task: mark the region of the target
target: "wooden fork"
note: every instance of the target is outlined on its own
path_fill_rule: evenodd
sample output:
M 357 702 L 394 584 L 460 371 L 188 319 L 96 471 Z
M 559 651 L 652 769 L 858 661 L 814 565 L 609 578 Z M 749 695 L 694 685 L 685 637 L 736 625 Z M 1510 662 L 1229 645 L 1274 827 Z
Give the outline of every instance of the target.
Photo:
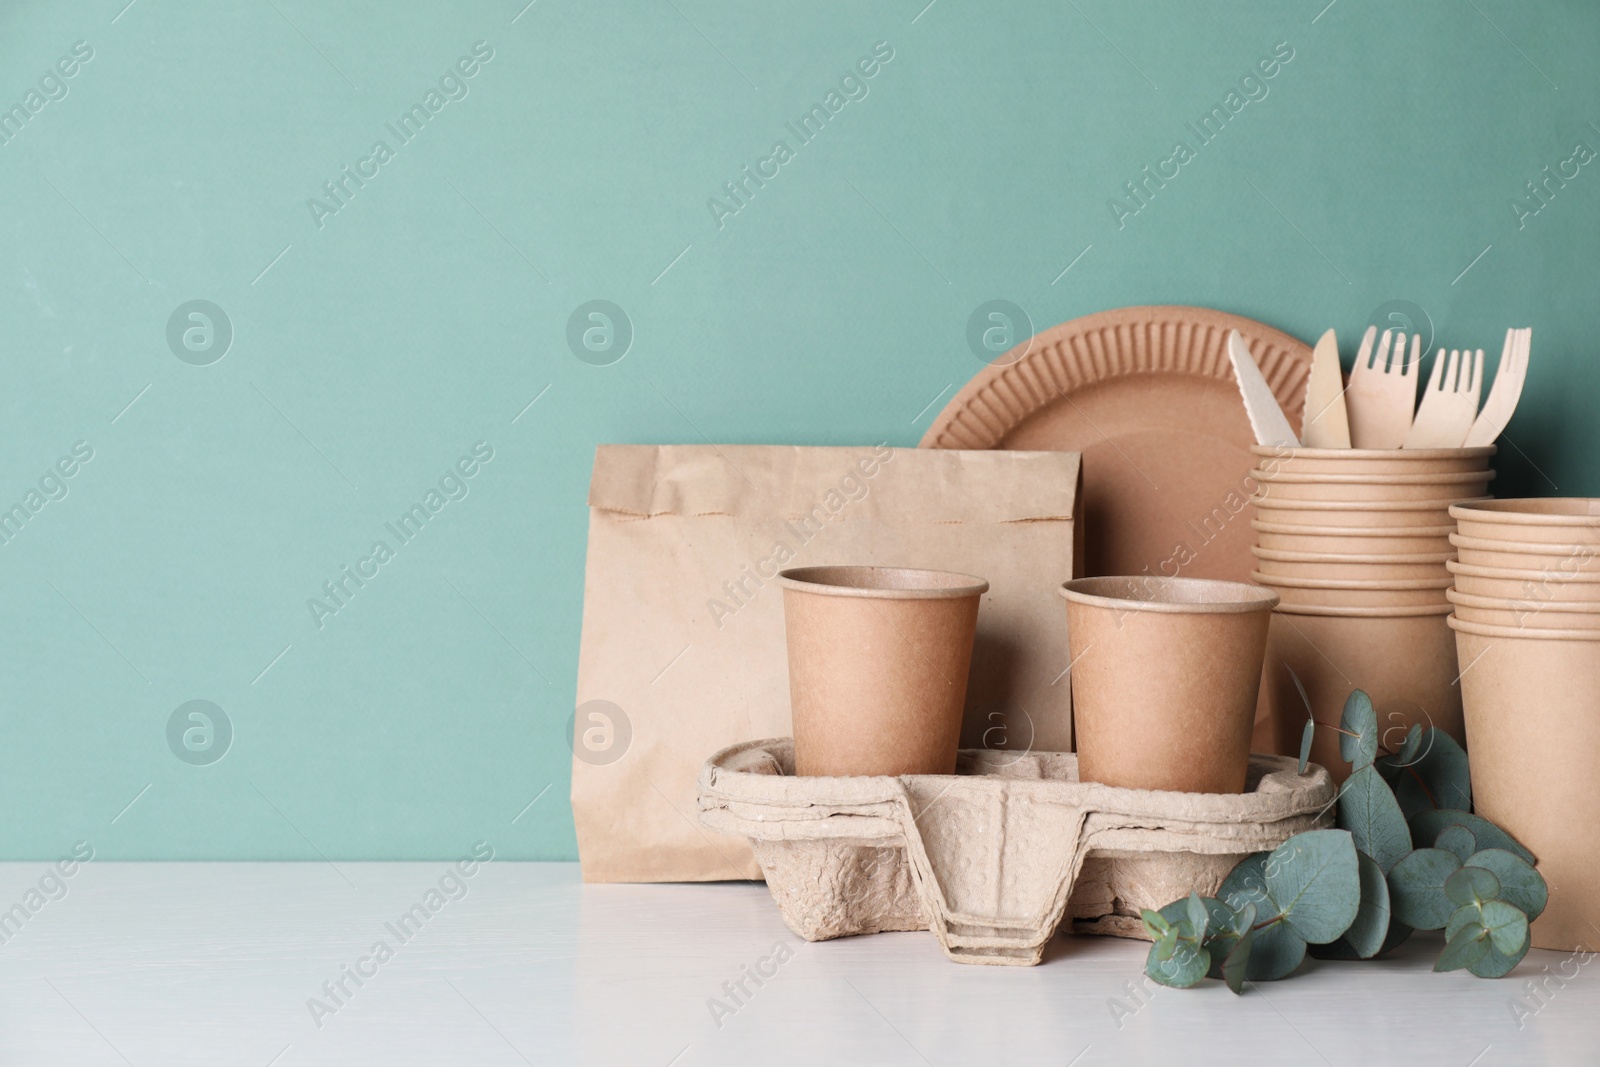
M 1346 396 L 1352 448 L 1397 449 L 1402 447 L 1411 428 L 1416 404 L 1417 367 L 1420 354 L 1420 335 L 1412 334 L 1410 360 L 1405 359 L 1405 333 L 1385 330 L 1374 361 L 1369 362 L 1377 327 L 1369 326 L 1362 340 Z M 1389 358 L 1393 338 L 1393 359 Z
M 1500 364 L 1496 372 L 1496 379 L 1484 404 L 1483 410 L 1472 425 L 1462 444 L 1467 447 L 1493 444 L 1508 423 L 1518 403 L 1526 378 L 1531 345 L 1531 328 L 1508 330 Z
M 1412 426 L 1404 440 L 1404 448 L 1456 448 L 1461 446 L 1477 417 L 1483 370 L 1483 350 L 1477 350 L 1475 356 L 1468 351 L 1451 350 L 1447 355 L 1442 347 L 1436 355 L 1431 377 Z

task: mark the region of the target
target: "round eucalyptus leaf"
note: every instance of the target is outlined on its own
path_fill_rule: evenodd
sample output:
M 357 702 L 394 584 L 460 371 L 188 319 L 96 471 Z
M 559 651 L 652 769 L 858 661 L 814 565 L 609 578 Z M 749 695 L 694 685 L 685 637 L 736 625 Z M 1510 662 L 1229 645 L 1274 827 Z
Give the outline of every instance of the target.
M 1461 867 L 1459 859 L 1448 851 L 1432 848 L 1419 848 L 1401 860 L 1387 873 L 1393 917 L 1413 929 L 1433 930 L 1445 927 L 1456 907 L 1444 891 L 1445 881 Z
M 1475 902 L 1462 905 L 1453 913 L 1444 930 L 1447 941 L 1451 939 L 1463 928 L 1470 923 L 1477 923 L 1481 925 L 1481 910 L 1478 904 Z
M 1368 766 L 1355 771 L 1341 787 L 1338 800 L 1338 825 L 1351 833 L 1357 849 L 1373 858 L 1384 871 L 1390 870 L 1399 860 L 1412 851 L 1411 836 L 1404 816 L 1391 789 L 1374 768 Z
M 1488 900 L 1481 905 L 1482 925 L 1487 929 L 1490 941 L 1495 949 L 1503 955 L 1508 956 L 1526 947 L 1529 940 L 1529 925 L 1527 917 L 1521 910 L 1502 900 Z
M 1253 943 L 1246 966 L 1246 979 L 1253 981 L 1275 981 L 1286 977 L 1297 969 L 1307 954 L 1307 944 L 1286 921 L 1280 920 L 1253 930 Z
M 1266 891 L 1300 939 L 1314 943 L 1329 943 L 1343 934 L 1356 917 L 1361 900 L 1358 854 L 1350 833 L 1343 830 L 1316 830 L 1296 834 L 1272 852 L 1263 868 Z
M 1174 988 L 1187 988 L 1194 985 L 1204 978 L 1210 967 L 1210 958 L 1205 949 L 1185 941 L 1179 943 L 1177 949 L 1170 957 L 1162 958 L 1159 954 L 1159 944 L 1152 947 L 1146 962 L 1146 974 L 1160 984 Z
M 1471 855 L 1477 851 L 1476 841 L 1472 833 L 1464 826 L 1458 824 L 1446 827 L 1439 835 L 1433 846 L 1453 853 L 1465 864 Z
M 1410 760 L 1403 759 L 1404 752 L 1395 756 L 1386 756 L 1377 760 L 1380 770 L 1393 787 L 1402 809 L 1409 819 L 1420 812 L 1437 809 L 1468 811 L 1471 807 L 1470 772 L 1466 755 L 1454 738 L 1443 731 L 1431 726 L 1423 733 L 1419 752 Z
M 1158 940 L 1170 931 L 1171 924 L 1164 915 L 1149 909 L 1143 909 L 1140 914 L 1145 930 L 1150 936 L 1152 940 Z
M 1496 949 L 1491 939 L 1487 952 L 1475 963 L 1469 966 L 1471 973 L 1482 978 L 1500 978 L 1511 972 L 1527 953 L 1529 945 L 1526 941 L 1521 949 L 1509 955 L 1502 953 Z
M 1548 889 L 1544 879 L 1532 866 L 1515 855 L 1502 849 L 1486 849 L 1473 854 L 1465 861 L 1466 865 L 1487 870 L 1494 874 L 1499 881 L 1501 898 L 1524 912 L 1530 921 L 1538 918 L 1548 903 Z
M 1264 918 L 1278 913 L 1268 898 L 1265 883 L 1265 868 L 1271 852 L 1260 852 L 1248 856 L 1238 862 L 1222 883 L 1217 892 L 1217 897 L 1237 911 L 1246 903 L 1254 904 Z
M 1500 886 L 1498 879 L 1490 872 L 1481 868 L 1464 866 L 1451 874 L 1445 881 L 1444 892 L 1451 902 L 1457 905 L 1479 904 L 1500 899 Z
M 1314 719 L 1308 719 L 1302 733 L 1299 754 L 1298 773 L 1305 774 L 1308 765 L 1316 726 Z
M 1355 918 L 1341 939 L 1354 950 L 1358 958 L 1366 959 L 1374 956 L 1381 950 L 1386 938 L 1390 922 L 1390 903 L 1388 887 L 1384 872 L 1376 861 L 1365 853 L 1358 853 L 1360 885 L 1360 906 Z
M 1372 764 L 1377 754 L 1379 741 L 1377 716 L 1370 697 L 1363 690 L 1357 689 L 1352 691 L 1345 704 L 1341 718 L 1341 728 L 1349 733 L 1340 735 L 1340 756 L 1357 770 Z
M 1435 963 L 1434 971 L 1443 972 L 1466 968 L 1478 962 L 1489 949 L 1490 942 L 1484 927 L 1475 922 L 1467 924 L 1448 942 Z
M 1419 849 L 1435 847 L 1439 834 L 1452 825 L 1460 825 L 1471 831 L 1479 849 L 1502 849 L 1510 852 L 1531 864 L 1537 862 L 1533 854 L 1504 831 L 1484 818 L 1460 810 L 1448 809 L 1434 809 L 1420 812 L 1410 818 L 1410 829 L 1414 845 Z

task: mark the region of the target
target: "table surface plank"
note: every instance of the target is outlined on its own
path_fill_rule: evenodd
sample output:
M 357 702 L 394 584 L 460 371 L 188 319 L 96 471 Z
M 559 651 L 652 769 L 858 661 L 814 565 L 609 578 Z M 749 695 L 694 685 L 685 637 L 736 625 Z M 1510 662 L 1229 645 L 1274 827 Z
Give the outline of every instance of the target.
M 945 961 L 930 933 L 899 933 L 806 944 L 786 928 L 762 884 L 582 885 L 575 864 L 489 862 L 463 878 L 448 863 L 89 863 L 57 882 L 42 863 L 0 863 L 0 910 L 0 937 L 0 1063 L 76 1065 L 573 1064 L 691 1067 L 710 1064 L 1125 1064 L 1415 1064 L 1600 1063 L 1600 959 L 1534 950 L 1509 979 L 1430 974 L 1438 935 L 1417 936 L 1392 959 L 1373 963 L 1311 963 L 1296 977 L 1233 996 L 1217 981 L 1183 992 L 1140 984 L 1143 944 L 1115 939 L 1059 936 L 1038 968 L 976 967 Z M 1530 995 L 1529 980 L 1547 980 L 1540 1000 Z

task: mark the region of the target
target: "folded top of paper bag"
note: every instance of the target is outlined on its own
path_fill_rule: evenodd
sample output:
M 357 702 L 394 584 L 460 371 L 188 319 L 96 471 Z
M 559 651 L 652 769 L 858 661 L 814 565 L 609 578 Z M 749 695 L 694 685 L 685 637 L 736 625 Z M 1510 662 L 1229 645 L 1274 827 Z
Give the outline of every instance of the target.
M 848 508 L 853 519 L 895 523 L 998 523 L 1073 519 L 1077 500 L 1079 455 L 1075 453 L 995 451 L 952 451 L 944 461 L 920 460 L 916 477 L 877 480 L 877 473 L 892 463 L 897 451 L 885 445 L 876 448 L 779 446 L 603 445 L 598 447 L 589 497 L 590 507 L 644 518 L 663 515 L 694 516 L 762 514 L 794 519 L 819 511 L 838 513 Z

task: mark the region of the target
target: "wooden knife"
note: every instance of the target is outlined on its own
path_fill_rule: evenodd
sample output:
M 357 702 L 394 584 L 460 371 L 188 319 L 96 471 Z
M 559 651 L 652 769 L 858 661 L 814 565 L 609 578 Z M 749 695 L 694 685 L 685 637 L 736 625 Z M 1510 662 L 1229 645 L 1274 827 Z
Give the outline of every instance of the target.
M 1248 417 L 1259 444 L 1264 446 L 1299 447 L 1300 443 L 1243 339 L 1237 331 L 1229 331 L 1229 356 L 1232 363 Z
M 1301 439 L 1305 447 L 1326 448 L 1350 448 L 1351 443 L 1344 385 L 1334 329 L 1329 329 L 1321 337 L 1315 347 L 1306 391 Z

